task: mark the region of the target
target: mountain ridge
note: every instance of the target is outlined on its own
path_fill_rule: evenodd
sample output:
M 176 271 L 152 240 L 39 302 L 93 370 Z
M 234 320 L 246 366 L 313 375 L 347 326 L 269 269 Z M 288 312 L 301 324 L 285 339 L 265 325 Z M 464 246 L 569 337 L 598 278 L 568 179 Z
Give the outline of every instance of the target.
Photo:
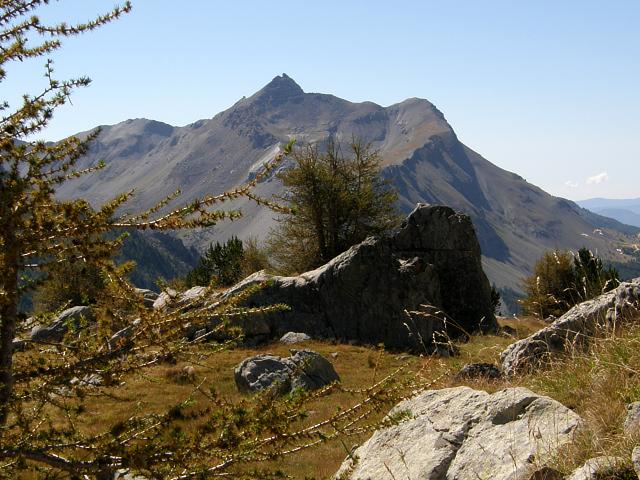
M 104 202 L 116 193 L 137 186 L 137 194 L 129 208 L 133 211 L 149 207 L 177 189 L 182 191 L 184 201 L 210 193 L 219 193 L 249 180 L 262 163 L 276 155 L 278 146 L 294 138 L 301 143 L 321 142 L 331 135 L 346 142 L 354 136 L 364 139 L 381 151 L 383 175 L 391 180 L 398 190 L 400 209 L 406 214 L 419 202 L 446 204 L 470 215 L 477 230 L 488 275 L 498 287 L 519 290 L 522 277 L 530 272 L 533 262 L 546 250 L 553 248 L 577 249 L 584 245 L 599 252 L 607 260 L 625 261 L 629 259 L 617 251 L 618 244 L 640 231 L 584 210 L 574 203 L 548 194 L 516 174 L 497 167 L 461 142 L 441 111 L 426 99 L 410 98 L 384 108 L 372 102 L 356 103 L 323 93 L 305 93 L 293 79 L 285 74 L 276 77 L 263 88 L 209 119 L 199 120 L 183 127 L 176 127 L 151 120 L 136 119 L 105 127 L 89 153 L 77 166 L 85 168 L 104 158 L 108 168 L 65 184 L 60 192 L 63 197 L 83 196 L 94 203 Z M 244 209 L 244 218 L 208 231 L 178 233 L 187 245 L 202 248 L 212 240 L 223 240 L 231 236 L 264 236 L 274 224 L 274 214 L 241 199 L 233 205 Z M 279 181 L 272 176 L 259 184 L 256 193 L 267 196 L 283 191 Z

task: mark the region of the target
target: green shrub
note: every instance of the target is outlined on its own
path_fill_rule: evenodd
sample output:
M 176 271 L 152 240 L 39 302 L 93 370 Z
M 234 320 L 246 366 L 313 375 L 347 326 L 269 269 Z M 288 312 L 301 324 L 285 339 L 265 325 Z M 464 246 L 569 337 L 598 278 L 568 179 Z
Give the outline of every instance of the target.
M 620 283 L 618 273 L 613 267 L 605 268 L 601 260 L 588 249 L 583 246 L 576 255 L 571 252 L 558 250 L 547 252 L 535 263 L 533 275 L 524 280 L 524 289 L 527 296 L 521 303 L 525 314 L 534 315 L 541 318 L 558 317 L 577 304 L 597 296 L 616 287 Z

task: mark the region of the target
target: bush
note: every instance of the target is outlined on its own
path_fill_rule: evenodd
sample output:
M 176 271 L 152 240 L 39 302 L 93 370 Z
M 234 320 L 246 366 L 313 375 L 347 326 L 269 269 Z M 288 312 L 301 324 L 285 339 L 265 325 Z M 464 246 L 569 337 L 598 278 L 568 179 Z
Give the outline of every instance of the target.
M 599 295 L 614 288 L 620 283 L 617 271 L 613 267 L 605 268 L 601 260 L 588 249 L 582 247 L 575 256 L 572 252 L 558 250 L 547 252 L 535 263 L 533 275 L 524 280 L 524 289 L 527 296 L 521 303 L 525 314 L 539 316 L 540 318 L 557 317 L 563 314 L 575 305 Z

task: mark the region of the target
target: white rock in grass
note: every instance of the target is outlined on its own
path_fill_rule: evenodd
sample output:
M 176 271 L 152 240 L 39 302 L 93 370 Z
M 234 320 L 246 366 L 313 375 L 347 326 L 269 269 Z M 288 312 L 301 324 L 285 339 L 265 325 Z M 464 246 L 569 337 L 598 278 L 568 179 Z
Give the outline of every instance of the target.
M 562 446 L 571 440 L 574 431 L 580 423 L 579 416 L 556 401 L 536 394 L 525 388 L 510 388 L 491 394 L 466 387 L 459 387 L 424 392 L 397 405 L 390 413 L 408 415 L 409 419 L 398 424 L 378 431 L 345 461 L 335 478 L 354 480 L 390 480 L 402 478 L 429 480 L 527 480 L 534 466 L 542 464 Z
M 620 465 L 624 464 L 624 460 L 617 457 L 603 456 L 590 459 L 584 465 L 573 472 L 566 480 L 600 480 L 605 475 L 614 473 Z

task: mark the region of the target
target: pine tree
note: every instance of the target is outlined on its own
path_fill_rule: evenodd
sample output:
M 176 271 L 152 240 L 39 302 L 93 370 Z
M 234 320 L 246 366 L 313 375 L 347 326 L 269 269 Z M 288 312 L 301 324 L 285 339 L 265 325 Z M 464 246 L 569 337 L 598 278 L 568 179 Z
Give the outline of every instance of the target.
M 165 312 L 145 309 L 141 297 L 126 280 L 127 267 L 117 267 L 111 259 L 124 237 L 112 233 L 136 229 L 166 230 L 209 226 L 239 213 L 216 208 L 223 202 L 243 196 L 279 208 L 253 194 L 252 189 L 286 154 L 290 145 L 252 181 L 232 191 L 191 201 L 188 205 L 170 208 L 175 195 L 139 215 L 118 213 L 132 193 L 120 194 L 97 210 L 81 199 L 62 201 L 55 197 L 56 187 L 69 179 L 104 167 L 100 164 L 83 172 L 75 170 L 76 161 L 85 154 L 100 131 L 95 131 L 82 140 L 74 137 L 53 144 L 32 140 L 46 128 L 57 108 L 67 103 L 73 90 L 90 84 L 88 78 L 60 81 L 55 78 L 52 62 L 46 61 L 46 83 L 40 93 L 24 96 L 19 106 L 1 102 L 0 133 L 0 475 L 11 478 L 47 478 L 113 478 L 115 470 L 125 468 L 152 478 L 268 478 L 276 474 L 259 463 L 309 447 L 328 438 L 367 430 L 361 420 L 398 392 L 383 381 L 365 392 L 365 401 L 314 426 L 301 426 L 305 394 L 282 403 L 269 395 L 235 405 L 219 397 L 214 390 L 194 384 L 193 396 L 160 412 L 134 412 L 99 432 L 84 428 L 87 397 L 111 397 L 126 376 L 160 363 L 187 357 L 192 345 L 184 338 L 184 325 L 218 324 L 214 332 L 238 333 L 229 326 L 231 319 L 285 308 L 278 305 L 257 309 L 242 308 L 241 303 L 255 288 L 210 305 L 175 307 Z M 28 339 L 27 327 L 17 313 L 20 296 L 37 285 L 56 265 L 79 265 L 99 270 L 105 284 L 93 324 L 84 318 L 65 326 L 65 336 L 48 341 Z M 0 82 L 5 81 L 10 65 L 47 56 L 61 47 L 63 38 L 79 35 L 108 24 L 131 9 L 129 2 L 85 24 L 42 24 L 37 15 L 49 0 L 9 0 L 0 2 Z M 98 375 L 104 386 L 92 389 L 84 380 Z M 208 355 L 228 345 L 210 347 Z M 312 395 L 327 395 L 330 389 Z
M 205 253 L 200 259 L 198 264 L 192 271 L 187 274 L 185 281 L 187 287 L 192 287 L 197 285 L 206 286 L 212 284 L 222 286 L 230 286 L 239 280 L 242 272 L 242 264 L 244 256 L 243 242 L 236 237 L 233 237 L 223 244 L 218 243 L 211 244 Z

